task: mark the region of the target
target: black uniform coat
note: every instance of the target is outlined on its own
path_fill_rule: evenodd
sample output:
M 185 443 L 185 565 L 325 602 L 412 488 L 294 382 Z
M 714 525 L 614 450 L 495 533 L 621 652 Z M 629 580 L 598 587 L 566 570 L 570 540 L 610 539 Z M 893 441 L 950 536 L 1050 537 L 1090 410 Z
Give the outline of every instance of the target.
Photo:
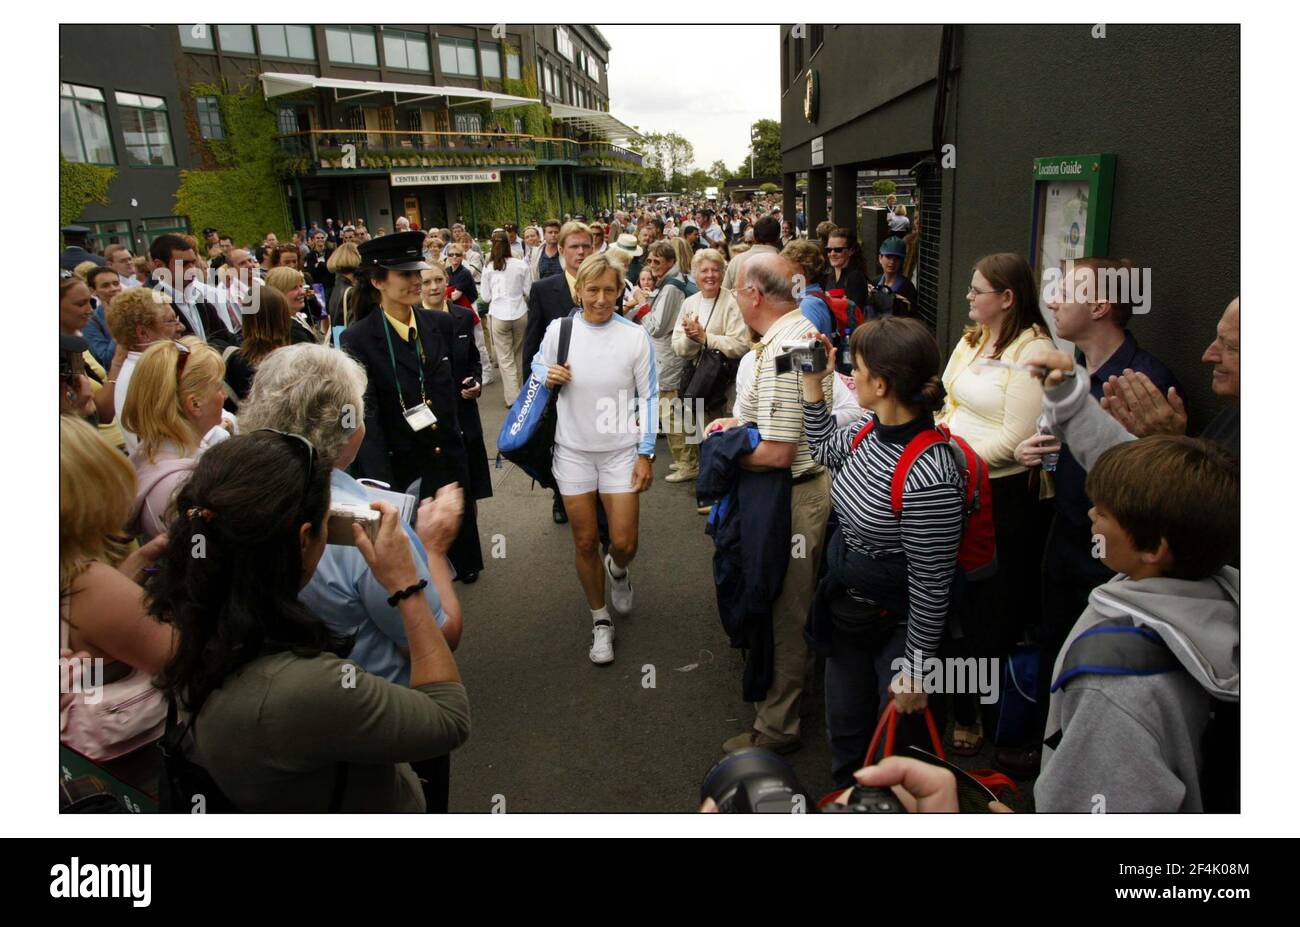
M 470 482 L 466 489 L 471 499 L 484 499 L 492 496 L 492 482 L 477 399 L 458 398 L 458 411 L 462 434 L 467 453 Z M 455 337 L 452 352 L 452 370 L 457 384 L 462 384 L 466 378 L 471 378 L 478 383 L 482 383 L 482 363 L 474 335 L 475 324 L 480 324 L 474 311 L 451 303 L 445 303 L 452 318 Z
M 402 411 L 420 402 L 419 363 L 414 343 L 406 342 L 389 324 L 379 306 L 365 318 L 354 323 L 341 335 L 341 346 L 364 366 L 367 376 L 364 419 L 366 433 L 352 470 L 354 475 L 388 482 L 394 491 L 404 492 L 419 478 L 421 499 L 433 496 L 439 487 L 456 481 L 469 493 L 471 487 L 468 460 L 458 414 L 459 386 L 455 378 L 451 356 L 456 339 L 451 316 L 421 308 L 412 309 L 424 360 L 425 393 L 437 419 L 436 426 L 412 431 Z M 481 571 L 482 563 L 475 519 L 467 506 L 459 536 L 447 554 L 459 574 Z M 395 381 L 385 333 L 391 336 L 397 374 Z

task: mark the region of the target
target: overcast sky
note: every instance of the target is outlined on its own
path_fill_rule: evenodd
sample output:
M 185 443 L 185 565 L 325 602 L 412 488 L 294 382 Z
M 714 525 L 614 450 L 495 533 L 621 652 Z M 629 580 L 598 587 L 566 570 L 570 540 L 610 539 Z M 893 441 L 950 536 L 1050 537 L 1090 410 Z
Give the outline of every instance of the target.
M 749 126 L 759 118 L 780 119 L 779 29 L 778 25 L 664 26 L 598 25 L 611 46 L 608 74 L 612 115 L 643 131 L 676 131 L 694 145 L 695 167 L 704 169 L 720 158 L 733 170 L 749 155 Z

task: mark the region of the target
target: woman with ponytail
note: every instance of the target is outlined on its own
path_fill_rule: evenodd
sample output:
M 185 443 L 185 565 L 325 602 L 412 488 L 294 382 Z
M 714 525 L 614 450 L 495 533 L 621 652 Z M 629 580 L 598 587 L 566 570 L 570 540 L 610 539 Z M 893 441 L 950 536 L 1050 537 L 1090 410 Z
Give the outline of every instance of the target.
M 149 540 L 165 530 L 172 499 L 193 468 L 195 459 L 208 447 L 230 436 L 235 424 L 223 413 L 225 364 L 216 350 L 192 336 L 181 341 L 159 341 L 145 350 L 135 368 L 121 420 L 139 442 L 130 459 L 137 476 L 137 495 L 130 521 L 131 530 Z
M 152 615 L 176 628 L 177 646 L 159 681 L 179 715 L 168 731 L 164 808 L 190 810 L 192 795 L 177 790 L 207 774 L 220 794 L 206 796 L 209 810 L 228 805 L 246 812 L 425 811 L 424 791 L 409 763 L 440 756 L 460 745 L 468 735 L 468 704 L 454 658 L 432 614 L 397 509 L 375 502 L 382 518 L 373 543 L 359 525 L 350 525 L 353 541 L 402 619 L 410 656 L 409 685 L 397 685 L 344 659 L 352 640 L 336 636 L 298 597 L 314 574 L 326 547 L 330 498 L 329 465 L 304 437 L 265 430 L 233 438 L 207 452 L 179 493 L 169 543 L 147 588 Z
M 857 399 L 866 413 L 854 427 L 837 431 L 820 387 L 824 373 L 803 375 L 804 423 L 812 456 L 832 472 L 831 499 L 838 523 L 827 542 L 827 575 L 819 584 L 813 606 L 813 634 L 827 652 L 825 694 L 834 786 L 852 786 L 854 770 L 860 767 L 879 714 L 893 696 L 901 715 L 925 711 L 928 699 L 920 684 L 925 660 L 937 655 L 951 605 L 964 517 L 963 471 L 944 441 L 930 446 L 910 466 L 904 483 L 901 515 L 892 508 L 891 482 L 904 450 L 914 438 L 935 427 L 934 414 L 943 404 L 939 348 L 927 328 L 913 318 L 882 317 L 858 327 L 850 339 Z M 829 355 L 834 356 L 828 340 L 821 336 Z

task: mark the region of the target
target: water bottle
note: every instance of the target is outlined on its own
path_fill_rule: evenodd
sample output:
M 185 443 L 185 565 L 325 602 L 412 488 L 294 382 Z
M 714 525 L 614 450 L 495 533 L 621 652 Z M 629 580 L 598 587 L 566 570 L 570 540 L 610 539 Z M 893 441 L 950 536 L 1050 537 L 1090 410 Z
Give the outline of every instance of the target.
M 845 325 L 839 352 L 837 367 L 840 372 L 846 375 L 851 375 L 853 370 L 853 362 L 852 353 L 850 347 L 850 339 L 852 331 L 852 327 Z
M 1056 471 L 1060 455 L 1059 452 L 1044 453 L 1042 459 L 1042 468 L 1044 472 L 1052 473 Z M 1038 433 L 1044 435 L 1049 435 L 1053 434 L 1049 423 L 1045 415 L 1038 418 L 1037 427 Z

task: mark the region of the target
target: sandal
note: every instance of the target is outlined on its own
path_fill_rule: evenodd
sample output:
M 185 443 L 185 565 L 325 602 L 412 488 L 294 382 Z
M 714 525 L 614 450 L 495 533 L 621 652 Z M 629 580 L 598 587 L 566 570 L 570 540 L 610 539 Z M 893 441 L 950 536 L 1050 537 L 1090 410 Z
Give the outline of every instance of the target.
M 951 747 L 953 753 L 963 756 L 973 756 L 979 753 L 983 746 L 984 740 L 980 724 L 970 725 L 954 724 Z

